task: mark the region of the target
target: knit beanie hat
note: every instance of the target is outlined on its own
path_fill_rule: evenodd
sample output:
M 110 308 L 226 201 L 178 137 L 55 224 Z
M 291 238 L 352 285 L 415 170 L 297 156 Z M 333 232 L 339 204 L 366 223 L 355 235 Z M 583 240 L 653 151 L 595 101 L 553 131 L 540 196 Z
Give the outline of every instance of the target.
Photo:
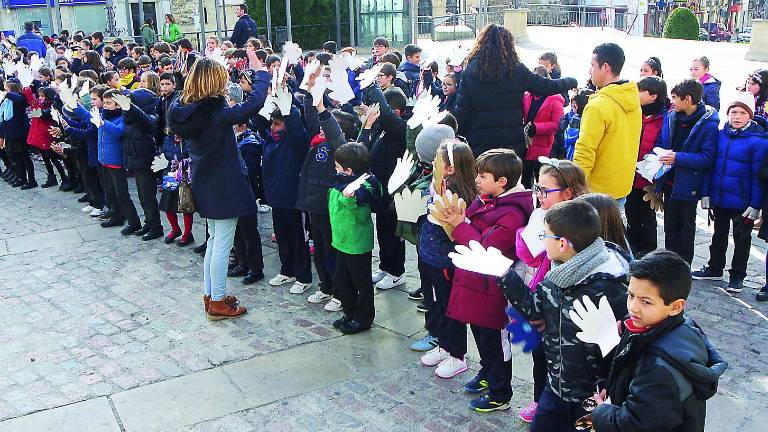
M 728 106 L 726 113 L 730 112 L 730 109 L 737 106 L 742 108 L 748 112 L 751 119 L 754 119 L 755 101 L 754 97 L 751 93 L 747 92 L 739 92 L 733 100 Z
M 455 138 L 455 131 L 449 126 L 441 124 L 435 124 L 423 128 L 416 138 L 415 143 L 416 150 L 420 161 L 427 163 L 432 163 L 435 158 L 437 150 L 442 140 Z
M 236 103 L 241 103 L 243 100 L 243 90 L 238 84 L 230 83 L 227 88 L 228 94 L 230 99 Z

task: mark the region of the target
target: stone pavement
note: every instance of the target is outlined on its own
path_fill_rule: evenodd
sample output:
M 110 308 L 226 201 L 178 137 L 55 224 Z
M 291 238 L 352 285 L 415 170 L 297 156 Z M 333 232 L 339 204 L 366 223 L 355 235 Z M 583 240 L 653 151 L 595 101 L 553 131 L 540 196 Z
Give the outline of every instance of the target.
M 459 430 L 463 431 L 526 430 L 526 426 L 515 417 L 516 411 L 530 400 L 532 390 L 529 355 L 515 353 L 513 410 L 482 415 L 470 411 L 460 385 L 476 371 L 478 358 L 470 339 L 471 371 L 449 381 L 434 377 L 431 369 L 418 365 L 418 355 L 407 349 L 410 340 L 423 335 L 423 317 L 400 289 L 376 293 L 377 322 L 371 332 L 343 337 L 329 324 L 338 316 L 306 302 L 306 295 L 289 295 L 287 287 L 273 288 L 262 282 L 249 288 L 230 278 L 230 288 L 250 310 L 246 317 L 233 321 L 209 323 L 201 310 L 201 258 L 188 249 L 119 236 L 118 229 L 103 229 L 81 211 L 74 195 L 51 190 L 18 191 L 0 183 L 0 347 L 0 432 L 213 431 Z M 765 281 L 765 243 L 755 238 L 745 291 L 737 298 L 725 294 L 722 283 L 696 283 L 687 312 L 700 323 L 731 365 L 709 405 L 707 431 L 759 431 L 767 425 L 768 379 L 763 365 L 768 364 L 768 304 L 755 302 L 754 294 Z M 546 47 L 555 46 L 562 29 L 547 30 L 547 38 L 531 30 L 531 40 L 520 52 L 529 61 Z M 268 215 L 262 215 L 266 274 L 271 277 L 279 267 Z M 694 268 L 705 263 L 710 230 L 701 212 Z M 414 250 L 409 246 L 407 288 L 417 287 Z M 203 221 L 196 221 L 195 232 L 198 241 L 204 238 Z

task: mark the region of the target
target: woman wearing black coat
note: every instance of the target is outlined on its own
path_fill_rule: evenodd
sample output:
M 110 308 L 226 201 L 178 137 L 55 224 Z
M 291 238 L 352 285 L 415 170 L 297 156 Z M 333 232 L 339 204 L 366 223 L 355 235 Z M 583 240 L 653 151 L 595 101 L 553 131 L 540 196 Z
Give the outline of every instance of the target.
M 205 290 L 204 303 L 209 320 L 216 320 L 239 317 L 246 313 L 246 308 L 236 306 L 238 300 L 232 296 L 226 296 L 226 287 L 229 252 L 233 244 L 237 218 L 258 213 L 257 204 L 248 181 L 246 166 L 239 154 L 232 125 L 247 121 L 250 116 L 260 110 L 264 103 L 271 75 L 260 66 L 252 90 L 243 103 L 228 108 L 225 95 L 228 78 L 226 69 L 215 61 L 208 58 L 201 58 L 193 65 L 185 82 L 183 96 L 172 103 L 168 113 L 167 124 L 171 131 L 184 139 L 191 159 L 191 186 L 197 209 L 202 217 L 207 218 L 210 235 L 204 261 L 204 280 Z
M 552 80 L 540 77 L 532 73 L 521 63 L 515 50 L 512 35 L 503 27 L 491 23 L 482 30 L 468 56 L 459 86 L 455 115 L 459 125 L 459 135 L 465 136 L 476 157 L 488 149 L 501 148 L 511 148 L 522 158 L 526 152 L 523 124 L 522 101 L 523 93 L 527 91 L 543 96 L 558 94 L 577 87 L 577 79 L 567 78 Z

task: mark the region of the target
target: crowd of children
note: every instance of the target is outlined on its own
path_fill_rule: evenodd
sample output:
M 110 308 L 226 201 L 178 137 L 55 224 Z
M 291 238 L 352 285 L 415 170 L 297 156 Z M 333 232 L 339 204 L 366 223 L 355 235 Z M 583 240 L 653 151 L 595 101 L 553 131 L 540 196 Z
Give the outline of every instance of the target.
M 416 245 L 420 287 L 408 293 L 425 315 L 426 336 L 410 345 L 439 378 L 449 379 L 467 371 L 467 323 L 480 355 L 480 371 L 462 387 L 478 397 L 469 404 L 478 413 L 510 408 L 512 365 L 507 309 L 510 304 L 541 333 L 542 342 L 533 351 L 534 398 L 518 415 L 536 431 L 569 431 L 586 415 L 596 431 L 641 430 L 703 430 L 703 402 L 713 395 L 726 364 L 693 321 L 683 314 L 692 279 L 722 279 L 731 226 L 735 248 L 727 291 L 742 292 L 754 226 L 765 203 L 768 180 L 768 71 L 751 73 L 738 97 L 724 105 L 727 121 L 719 127 L 720 82 L 709 73 L 710 62 L 705 56 L 693 60 L 690 77 L 667 89 L 658 57 L 643 63 L 639 82 L 616 82 L 636 92 L 643 117 L 636 162 L 655 154 L 662 167 L 652 179 L 636 173 L 627 199 L 590 192 L 590 178 L 573 158 L 583 131 L 595 123 L 580 121 L 598 88 L 587 87 L 560 96 L 526 92 L 521 100 L 525 155 L 508 148 L 493 148 L 478 153 L 457 133 L 461 127 L 455 116 L 464 71 L 457 60 L 447 60 L 447 74 L 440 76 L 438 63 L 421 63 L 422 49 L 409 43 L 400 55 L 384 37 L 375 38 L 369 62 L 347 62 L 344 73 L 353 94 L 340 103 L 328 77 L 345 57 L 357 58 L 353 49 L 326 42 L 322 51 L 295 58 L 277 56 L 265 41 L 251 38 L 240 50 L 211 36 L 202 54 L 185 38 L 143 47 L 115 38 L 108 47 L 99 33 L 48 38 L 55 58 L 21 48 L 6 49 L 0 108 L 2 179 L 23 191 L 37 188 L 33 156 L 43 160 L 48 179 L 40 185 L 78 193 L 88 215 L 102 219 L 101 227 L 123 226 L 121 234 L 185 246 L 192 244 L 193 212 L 208 219 L 211 240 L 194 249 L 206 253 L 204 308 L 210 320 L 237 318 L 248 311 L 226 292 L 226 277 L 240 277 L 247 286 L 265 278 L 257 214 L 271 211 L 281 270 L 267 281 L 272 286 L 291 284 L 290 294 L 303 294 L 313 287 L 312 262 L 320 283 L 306 301 L 343 314 L 332 324 L 345 335 L 370 330 L 375 318 L 374 291 L 404 286 L 406 241 Z M 708 265 L 691 273 L 698 206 L 707 209 L 714 225 Z M 414 103 L 424 97 L 437 96 L 438 113 L 426 121 L 411 125 Z M 562 75 L 555 53 L 543 54 L 535 71 L 537 78 L 557 79 Z M 665 251 L 657 251 L 656 208 L 664 208 Z M 144 219 L 140 219 L 127 185 L 133 176 Z M 372 268 L 375 235 L 379 249 L 379 267 Z M 768 284 L 756 297 L 768 301 Z M 760 227 L 759 237 L 768 240 L 768 227 Z M 599 311 L 603 326 L 592 325 Z M 165 233 L 161 211 L 171 228 Z

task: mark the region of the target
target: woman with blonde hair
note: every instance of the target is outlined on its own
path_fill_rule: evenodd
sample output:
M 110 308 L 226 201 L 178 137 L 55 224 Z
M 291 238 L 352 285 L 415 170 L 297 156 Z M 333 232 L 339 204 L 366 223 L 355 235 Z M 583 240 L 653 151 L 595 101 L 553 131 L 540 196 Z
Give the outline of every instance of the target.
M 204 261 L 204 283 L 205 287 L 204 304 L 209 320 L 216 320 L 239 317 L 246 313 L 246 308 L 238 307 L 236 297 L 226 295 L 228 256 L 233 243 L 236 224 L 239 217 L 257 214 L 258 208 L 239 154 L 232 125 L 244 122 L 263 107 L 271 76 L 256 59 L 254 63 L 258 71 L 252 85 L 253 89 L 242 103 L 229 107 L 225 96 L 228 77 L 225 67 L 210 58 L 199 58 L 192 67 L 184 85 L 183 96 L 171 104 L 167 118 L 169 130 L 183 138 L 191 160 L 190 181 L 197 212 L 208 221 L 210 235 Z

